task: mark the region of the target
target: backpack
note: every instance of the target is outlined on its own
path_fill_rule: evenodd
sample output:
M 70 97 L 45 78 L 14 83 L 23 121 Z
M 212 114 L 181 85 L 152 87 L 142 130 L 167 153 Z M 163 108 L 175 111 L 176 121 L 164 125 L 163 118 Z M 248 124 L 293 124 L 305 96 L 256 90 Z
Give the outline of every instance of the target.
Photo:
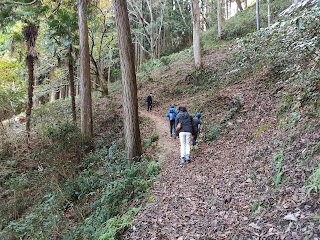
M 170 110 L 169 114 L 169 118 L 170 122 L 171 120 L 175 120 L 175 111 L 174 110 Z

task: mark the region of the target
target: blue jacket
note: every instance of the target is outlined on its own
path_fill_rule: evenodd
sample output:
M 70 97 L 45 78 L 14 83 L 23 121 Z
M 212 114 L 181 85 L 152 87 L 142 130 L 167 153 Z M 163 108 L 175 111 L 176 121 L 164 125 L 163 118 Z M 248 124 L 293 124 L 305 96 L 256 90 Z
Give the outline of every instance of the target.
M 167 114 L 166 117 L 169 117 L 169 121 L 170 120 L 175 120 L 176 117 L 178 113 L 175 109 L 176 108 L 170 108 L 170 109 Z M 171 119 L 170 118 L 170 112 L 172 114 L 171 117 Z

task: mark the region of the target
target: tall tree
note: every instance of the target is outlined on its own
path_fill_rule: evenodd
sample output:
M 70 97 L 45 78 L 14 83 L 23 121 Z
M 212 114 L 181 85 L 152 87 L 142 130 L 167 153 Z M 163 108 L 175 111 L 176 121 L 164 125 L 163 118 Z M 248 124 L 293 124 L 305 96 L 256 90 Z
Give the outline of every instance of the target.
M 241 0 L 236 0 L 237 7 L 239 11 L 243 11 L 242 5 L 241 4 Z
M 74 61 L 74 45 L 78 43 L 78 34 L 76 33 L 78 28 L 78 17 L 76 12 L 70 11 L 65 8 L 60 8 L 55 14 L 50 16 L 48 20 L 49 30 L 49 38 L 54 39 L 54 43 L 49 44 L 51 45 L 55 44 L 65 48 L 58 53 L 60 54 L 56 54 L 58 58 L 66 60 L 68 66 L 69 74 L 69 81 L 71 101 L 72 115 L 73 121 L 76 122 L 76 109 L 75 98 Z M 56 91 L 53 91 L 54 96 Z M 54 47 L 54 53 L 56 50 Z
M 112 8 L 110 2 L 107 1 L 104 5 L 102 2 L 97 3 L 93 9 L 94 16 L 92 16 L 89 27 L 90 45 L 90 57 L 94 68 L 93 71 L 96 77 L 93 82 L 95 87 L 99 86 L 98 90 L 101 92 L 103 97 L 108 95 L 108 83 L 107 79 L 105 75 L 105 70 L 107 66 L 110 68 L 112 64 L 112 50 L 114 46 L 116 32 L 111 12 Z M 108 2 L 110 6 L 107 4 Z M 99 35 L 99 37 L 96 36 Z
M 11 1 L 9 0 L 0 2 L 0 10 L 1 14 L 0 16 L 1 20 L 0 27 L 5 23 L 20 21 L 26 24 L 23 29 L 23 33 L 27 47 L 26 59 L 26 63 L 28 70 L 28 103 L 26 111 L 26 124 L 27 136 L 28 142 L 30 137 L 30 132 L 31 114 L 33 103 L 34 74 L 34 63 L 37 56 L 36 45 L 36 41 L 38 33 L 38 27 L 37 23 L 39 17 L 47 12 L 48 8 L 45 4 L 34 6 L 39 1 L 37 0 L 29 1 L 25 0 L 22 2 Z
M 267 0 L 267 2 L 268 8 L 267 6 L 268 10 L 268 28 L 270 28 L 271 24 L 271 20 L 270 5 L 270 0 Z
M 256 22 L 258 32 L 260 29 L 260 24 L 259 9 L 259 0 L 256 0 Z
M 192 17 L 193 23 L 193 46 L 195 65 L 196 69 L 201 69 L 202 67 L 201 51 L 200 44 L 200 17 L 199 4 L 198 0 L 191 0 Z
M 69 76 L 70 92 L 72 109 L 72 113 L 73 121 L 76 122 L 76 113 L 75 92 L 75 88 L 74 71 L 74 67 L 73 50 L 73 46 L 71 43 L 69 46 L 69 55 L 68 64 Z
M 135 23 L 138 27 L 133 31 L 136 40 L 139 44 L 142 49 L 148 54 L 154 62 L 156 58 L 156 46 L 161 35 L 166 4 L 166 0 L 157 1 L 149 0 L 142 0 L 140 3 L 136 0 L 127 0 L 130 7 L 130 15 Z M 148 41 L 148 47 L 140 40 L 141 36 Z M 146 10 L 144 11 L 143 7 L 146 7 Z
M 221 10 L 221 4 L 220 0 L 217 0 L 217 18 L 218 32 L 218 36 L 219 40 L 221 36 L 222 21 Z
M 33 102 L 33 98 L 34 78 L 34 62 L 37 57 L 36 44 L 36 40 L 38 33 L 38 26 L 31 22 L 28 22 L 28 25 L 23 29 L 23 33 L 25 37 L 27 44 L 27 53 L 26 62 L 28 69 L 28 104 L 26 112 L 26 127 L 28 140 L 30 137 L 30 132 L 31 114 Z
M 88 32 L 87 15 L 86 17 L 87 11 L 87 7 L 89 0 L 78 0 L 78 7 L 79 29 L 80 51 L 80 82 L 81 114 L 81 132 L 86 136 L 93 137 L 92 107 L 91 91 L 90 70 L 90 58 L 89 51 Z
M 137 90 L 134 57 L 134 50 L 131 38 L 130 28 L 126 0 L 114 0 L 115 13 L 118 36 L 120 58 L 122 75 L 123 95 L 123 109 L 124 127 L 125 139 L 127 151 L 127 156 L 131 159 L 135 157 L 140 156 L 142 152 L 139 125 L 138 111 Z

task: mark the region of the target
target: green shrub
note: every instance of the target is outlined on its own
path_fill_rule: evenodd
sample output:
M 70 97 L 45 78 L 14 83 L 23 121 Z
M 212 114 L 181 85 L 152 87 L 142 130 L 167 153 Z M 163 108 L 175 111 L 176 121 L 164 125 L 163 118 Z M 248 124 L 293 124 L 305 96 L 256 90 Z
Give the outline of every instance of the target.
M 28 214 L 16 221 L 11 221 L 7 228 L 2 232 L 17 238 L 43 239 L 53 239 L 57 237 L 67 239 L 114 239 L 117 232 L 121 229 L 129 225 L 131 217 L 136 214 L 140 207 L 132 207 L 132 205 L 137 206 L 137 202 L 146 194 L 148 188 L 155 178 L 159 170 L 159 164 L 155 162 L 150 158 L 142 159 L 139 163 L 125 158 L 126 153 L 114 143 L 109 149 L 105 148 L 88 154 L 84 157 L 81 163 L 81 171 L 68 177 L 65 181 L 61 183 L 54 181 L 48 185 L 47 192 L 41 200 L 31 208 Z M 69 220 L 63 214 L 72 208 L 75 214 L 73 227 L 67 224 Z M 73 127 L 61 129 L 63 133 L 69 132 Z M 54 134 L 49 130 L 49 135 L 53 137 L 57 136 L 56 131 Z
M 282 164 L 285 159 L 285 157 L 282 149 L 280 152 L 276 153 L 274 153 L 273 161 L 275 169 L 275 173 L 274 180 L 275 186 L 278 186 L 282 181 L 284 177 L 284 173 L 283 169 Z
M 171 57 L 169 56 L 165 56 L 160 58 L 160 62 L 164 65 L 168 65 L 170 63 L 171 59 Z
M 242 37 L 249 33 L 256 31 L 256 8 L 255 4 L 238 13 L 234 16 L 227 20 L 222 23 L 222 27 L 221 40 L 230 40 Z M 201 41 L 205 48 L 216 46 L 221 44 L 221 41 L 218 39 L 217 24 L 216 22 L 211 28 L 201 34 Z M 292 4 L 291 0 L 270 0 L 271 16 L 271 21 L 273 24 L 278 17 L 278 14 L 284 10 Z M 267 2 L 267 0 L 260 1 L 260 24 L 261 28 L 266 28 L 268 23 L 267 8 Z
M 151 145 L 151 144 L 159 139 L 159 136 L 157 132 L 153 132 L 151 136 L 149 137 L 151 138 L 144 139 L 143 143 L 144 147 L 147 147 Z
M 256 212 L 260 208 L 262 204 L 261 200 L 253 200 L 253 202 L 250 208 L 250 209 L 252 212 Z
M 203 131 L 204 133 L 204 140 L 207 142 L 217 141 L 219 138 L 221 134 L 223 129 L 220 123 L 216 122 L 217 123 L 213 123 L 210 127 L 204 127 Z
M 313 192 L 318 193 L 319 195 L 320 189 L 320 165 L 318 165 L 318 167 L 314 169 L 314 171 L 311 176 L 310 176 L 306 182 L 306 194 L 308 195 Z
M 155 162 L 151 161 L 149 162 L 144 159 L 140 162 L 133 162 L 124 158 L 123 152 L 118 150 L 114 151 L 112 148 L 105 160 L 105 165 L 110 175 L 110 180 L 100 191 L 93 204 L 92 214 L 72 230 L 72 239 L 83 239 L 83 236 L 87 236 L 94 239 L 114 239 L 114 234 L 121 228 L 127 226 L 130 222 L 124 220 L 121 215 L 132 203 L 137 201 L 144 196 L 157 173 L 159 165 Z M 130 218 L 137 209 L 132 209 L 127 213 Z
M 141 208 L 132 208 L 124 214 L 120 216 L 114 217 L 109 219 L 104 223 L 102 225 L 97 231 L 97 238 L 95 239 L 102 240 L 114 240 L 116 235 L 121 230 L 131 225 L 131 220 L 137 213 Z

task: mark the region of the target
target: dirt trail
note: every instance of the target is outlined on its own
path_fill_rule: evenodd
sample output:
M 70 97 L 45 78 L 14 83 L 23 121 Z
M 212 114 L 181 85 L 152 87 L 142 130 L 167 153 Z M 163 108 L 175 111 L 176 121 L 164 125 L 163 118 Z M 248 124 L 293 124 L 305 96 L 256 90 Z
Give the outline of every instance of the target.
M 250 205 L 252 197 L 257 190 L 247 179 L 247 172 L 252 162 L 240 160 L 249 151 L 251 146 L 237 142 L 231 143 L 221 142 L 210 145 L 201 142 L 200 134 L 199 149 L 191 152 L 192 162 L 181 165 L 179 161 L 179 139 L 169 139 L 168 122 L 166 118 L 155 112 L 149 114 L 145 112 L 140 114 L 153 120 L 158 133 L 161 152 L 159 158 L 164 162 L 164 166 L 149 195 L 154 195 L 153 201 L 134 218 L 133 225 L 126 233 L 123 239 L 135 240 L 139 239 L 150 240 L 169 240 L 173 239 L 182 240 L 240 239 L 268 239 L 269 233 L 267 229 L 275 225 L 268 223 L 268 228 L 259 230 L 259 218 L 251 220 Z
M 180 239 L 199 239 L 204 236 L 208 230 L 206 222 L 210 222 L 208 218 L 210 209 L 207 202 L 203 197 L 203 192 L 207 190 L 212 177 L 207 174 L 208 169 L 203 167 L 199 162 L 194 152 L 191 153 L 192 161 L 183 165 L 179 163 L 179 139 L 169 139 L 168 123 L 167 119 L 154 112 L 148 113 L 140 113 L 140 114 L 153 120 L 157 131 L 159 135 L 159 142 L 161 150 L 160 159 L 164 164 L 161 174 L 155 183 L 153 188 L 150 194 L 154 195 L 153 201 L 143 210 L 138 214 L 134 220 L 132 228 L 127 233 L 124 239 Z
M 166 158 L 170 156 L 175 158 L 178 159 L 179 157 L 179 151 L 176 150 L 180 148 L 178 137 L 176 140 L 168 138 L 170 134 L 169 129 L 169 123 L 167 118 L 162 116 L 161 117 L 159 112 L 153 112 L 149 113 L 146 111 L 142 111 L 138 114 L 153 121 L 155 125 L 155 131 L 158 133 L 159 137 L 158 144 L 160 149 L 159 156 L 160 161 L 164 161 L 166 164 Z

